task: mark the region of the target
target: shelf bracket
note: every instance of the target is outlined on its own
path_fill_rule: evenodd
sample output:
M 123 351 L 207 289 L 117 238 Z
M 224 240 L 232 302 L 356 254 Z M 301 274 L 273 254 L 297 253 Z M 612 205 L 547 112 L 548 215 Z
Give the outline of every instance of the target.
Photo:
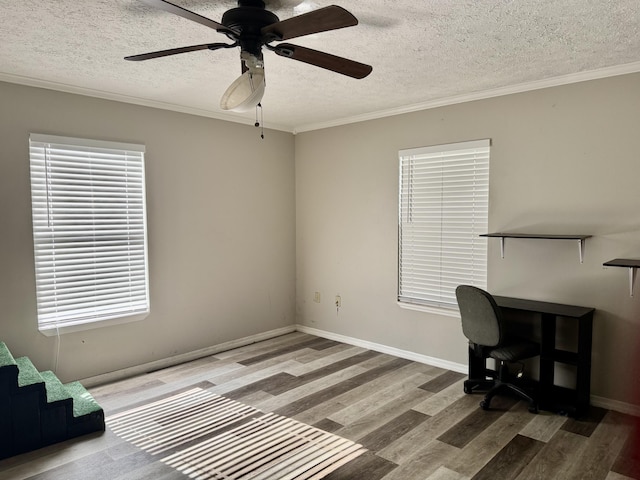
M 501 256 L 502 259 L 506 258 L 505 257 L 505 237 L 500 237 Z
M 579 256 L 581 265 L 582 264 L 584 260 L 585 240 L 587 239 L 582 238 L 578 240 Z
M 628 267 L 629 276 L 630 296 L 631 297 L 633 297 L 634 286 L 635 280 L 636 267 Z

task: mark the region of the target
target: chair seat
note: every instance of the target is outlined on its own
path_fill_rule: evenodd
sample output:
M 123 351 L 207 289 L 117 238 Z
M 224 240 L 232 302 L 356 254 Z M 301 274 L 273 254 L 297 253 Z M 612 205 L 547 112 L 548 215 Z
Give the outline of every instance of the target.
M 540 349 L 539 344 L 528 340 L 520 339 L 514 339 L 497 348 L 490 350 L 489 355 L 490 357 L 500 361 L 511 362 L 517 361 L 536 356 L 540 354 Z

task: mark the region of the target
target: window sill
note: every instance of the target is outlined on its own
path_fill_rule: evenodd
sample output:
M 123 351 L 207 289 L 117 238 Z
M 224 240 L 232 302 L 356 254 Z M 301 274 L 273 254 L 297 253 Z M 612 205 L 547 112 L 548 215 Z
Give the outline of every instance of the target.
M 423 305 L 397 301 L 398 306 L 403 309 L 411 310 L 416 311 L 427 313 L 431 313 L 439 315 L 452 317 L 457 318 L 461 318 L 458 309 L 453 309 L 442 307 Z
M 102 320 L 88 321 L 76 323 L 68 323 L 64 325 L 56 326 L 39 327 L 40 333 L 48 337 L 58 336 L 59 335 L 94 329 L 118 325 L 121 324 L 130 323 L 142 320 L 148 316 L 149 312 L 128 316 Z

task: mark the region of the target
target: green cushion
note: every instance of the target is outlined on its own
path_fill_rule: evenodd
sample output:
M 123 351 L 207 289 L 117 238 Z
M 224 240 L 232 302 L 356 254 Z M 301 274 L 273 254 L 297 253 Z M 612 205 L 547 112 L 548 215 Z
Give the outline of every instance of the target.
M 83 387 L 81 383 L 76 381 L 64 385 L 68 392 L 73 398 L 73 413 L 74 417 L 78 417 L 96 412 L 103 410 L 102 409 L 87 390 Z
M 44 383 L 44 380 L 36 368 L 28 357 L 20 357 L 16 359 L 16 361 L 19 370 L 18 377 L 18 386 L 21 387 L 43 383 Z
M 0 367 L 5 366 L 12 365 L 16 365 L 16 362 L 14 358 L 8 348 L 4 342 L 0 342 Z
M 46 386 L 46 392 L 47 402 L 50 403 L 71 399 L 72 397 L 68 390 L 64 386 L 57 377 L 52 371 L 45 371 L 40 373 L 45 382 Z

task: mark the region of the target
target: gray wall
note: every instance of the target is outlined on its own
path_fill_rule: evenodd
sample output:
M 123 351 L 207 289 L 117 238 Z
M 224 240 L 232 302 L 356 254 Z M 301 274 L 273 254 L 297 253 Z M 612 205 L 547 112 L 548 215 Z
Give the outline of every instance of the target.
M 573 241 L 507 240 L 505 259 L 500 258 L 499 240 L 489 240 L 488 289 L 496 294 L 595 307 L 592 394 L 612 400 L 633 403 L 630 386 L 639 382 L 634 359 L 640 326 L 640 286 L 634 299 L 629 297 L 627 269 L 602 267 L 603 262 L 619 257 L 640 258 L 640 75 L 636 74 L 478 101 L 296 135 L 297 316 L 299 324 L 462 364 L 466 363 L 466 344 L 457 318 L 402 309 L 396 304 L 398 149 L 485 138 L 492 138 L 489 230 L 588 234 L 584 264 L 579 264 L 577 244 Z M 333 302 L 336 293 L 342 296 L 342 308 L 337 312 Z M 313 302 L 314 291 L 321 292 L 321 303 Z M 561 327 L 560 339 L 571 338 Z
M 55 365 L 56 339 L 43 336 L 37 329 L 31 220 L 28 139 L 32 132 L 146 144 L 146 161 L 151 314 L 143 321 L 62 335 L 57 373 L 64 380 L 83 378 L 153 361 L 291 325 L 295 322 L 295 243 L 294 136 L 288 133 L 268 130 L 263 141 L 255 127 L 0 82 L 0 340 L 5 341 L 15 355 L 28 355 L 40 369 L 50 369 Z
M 263 142 L 253 127 L 35 88 L 0 83 L 0 327 L 0 337 L 18 355 L 29 355 L 40 369 L 53 368 L 57 341 L 37 332 L 32 247 L 27 134 L 35 132 L 146 144 L 147 150 L 147 182 L 150 276 L 152 313 L 141 322 L 62 335 L 58 371 L 63 380 L 87 377 L 160 359 L 283 327 L 296 323 L 457 363 L 466 364 L 465 342 L 457 318 L 401 309 L 396 305 L 398 149 L 483 138 L 492 138 L 489 229 L 551 233 L 583 233 L 595 235 L 587 241 L 585 263 L 580 265 L 575 242 L 507 240 L 506 258 L 501 260 L 498 240 L 489 243 L 489 289 L 498 294 L 597 307 L 593 357 L 593 394 L 615 401 L 633 403 L 629 387 L 638 383 L 633 362 L 640 324 L 640 287 L 630 299 L 626 269 L 601 267 L 603 262 L 618 257 L 640 258 L 640 189 L 636 188 L 640 170 L 640 75 L 636 74 L 479 101 L 296 135 L 269 130 Z M 332 297 L 342 295 L 342 308 L 336 312 Z M 322 292 L 321 303 L 312 302 L 314 291 Z

